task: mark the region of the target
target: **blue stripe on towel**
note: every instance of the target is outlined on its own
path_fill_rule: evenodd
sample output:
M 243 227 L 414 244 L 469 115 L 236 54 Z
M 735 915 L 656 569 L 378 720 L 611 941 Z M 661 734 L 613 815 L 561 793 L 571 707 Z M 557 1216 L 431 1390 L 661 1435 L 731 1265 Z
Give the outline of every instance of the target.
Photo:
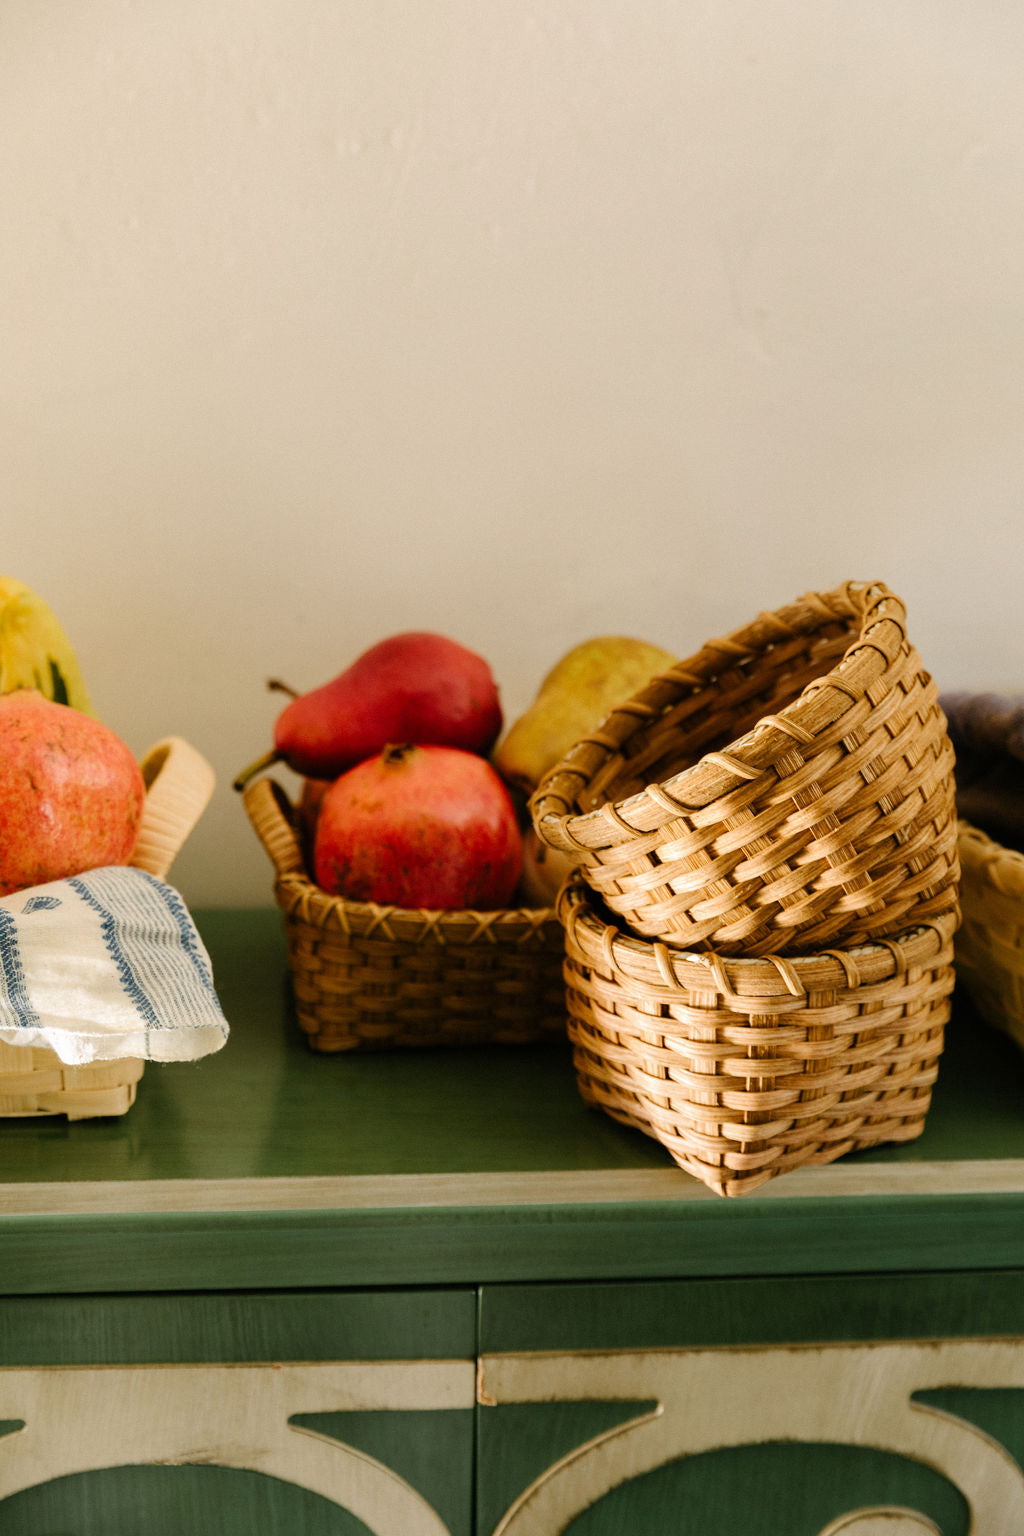
M 18 942 L 18 927 L 15 919 L 6 909 L 0 908 L 0 1018 L 7 1024 L 11 1023 L 20 1028 L 30 1028 L 39 1024 L 39 1016 L 32 1007 L 26 987 Z
M 70 880 L 69 885 L 99 915 L 104 941 L 115 963 L 121 985 L 149 1032 L 217 1026 L 226 1039 L 227 1027 L 214 988 L 211 969 L 196 930 L 184 904 L 173 889 L 144 871 L 113 868 L 97 870 Z
M 212 969 L 195 927 L 184 902 L 174 889 L 147 872 L 136 871 L 159 896 L 165 909 L 175 921 L 183 950 L 194 969 L 203 987 L 216 999 Z

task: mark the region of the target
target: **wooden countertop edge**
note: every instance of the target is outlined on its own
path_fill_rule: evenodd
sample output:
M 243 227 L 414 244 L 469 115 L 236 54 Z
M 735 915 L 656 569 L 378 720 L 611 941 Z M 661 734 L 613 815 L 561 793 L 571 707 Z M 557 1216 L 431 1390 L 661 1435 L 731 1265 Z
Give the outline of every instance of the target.
M 562 1170 L 554 1172 L 351 1175 L 338 1176 L 0 1183 L 0 1217 L 96 1216 L 220 1212 L 280 1212 L 528 1206 L 585 1206 L 589 1204 L 717 1201 L 733 1205 L 768 1200 L 1024 1193 L 1024 1158 L 904 1163 L 842 1164 L 795 1170 L 738 1202 L 723 1202 L 702 1184 L 676 1168 L 657 1170 Z

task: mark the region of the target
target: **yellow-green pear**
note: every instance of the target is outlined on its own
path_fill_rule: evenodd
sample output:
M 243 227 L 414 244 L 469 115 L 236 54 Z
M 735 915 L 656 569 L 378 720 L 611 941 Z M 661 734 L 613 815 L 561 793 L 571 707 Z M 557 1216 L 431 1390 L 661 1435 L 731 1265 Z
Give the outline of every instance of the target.
M 549 847 L 541 841 L 535 829 L 531 825 L 523 833 L 523 860 L 520 881 L 520 893 L 527 906 L 544 907 L 554 905 L 562 884 L 577 864 L 569 854 Z
M 627 701 L 656 675 L 673 665 L 677 658 L 653 644 L 627 636 L 603 636 L 586 640 L 571 649 L 546 675 L 531 706 L 513 723 L 493 754 L 494 765 L 509 784 L 530 794 L 548 769 L 562 758 L 572 745 L 593 731 L 616 706 Z

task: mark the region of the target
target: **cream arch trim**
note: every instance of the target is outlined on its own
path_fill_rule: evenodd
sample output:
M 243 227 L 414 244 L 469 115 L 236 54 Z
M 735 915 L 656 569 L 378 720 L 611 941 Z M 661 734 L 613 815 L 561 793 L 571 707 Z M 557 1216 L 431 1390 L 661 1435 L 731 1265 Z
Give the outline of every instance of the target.
M 24 1420 L 24 1427 L 0 1438 L 0 1499 L 62 1476 L 126 1464 L 213 1464 L 259 1472 L 305 1488 L 346 1508 L 378 1536 L 451 1536 L 447 1526 L 423 1497 L 390 1468 L 351 1447 L 287 1422 L 292 1415 L 347 1410 L 473 1408 L 475 1369 L 474 1361 L 437 1361 L 0 1368 L 0 1419 Z
M 888 1508 L 876 1507 L 842 1516 L 821 1532 L 819 1536 L 943 1536 L 938 1527 L 928 1518 L 909 1510 L 892 1507 Z
M 897 1342 L 853 1345 L 497 1355 L 481 1360 L 479 1397 L 483 1406 L 540 1401 L 657 1399 L 657 1406 L 578 1447 L 543 1472 L 506 1512 L 492 1536 L 552 1536 L 617 1485 L 677 1458 L 734 1445 L 787 1439 L 844 1443 L 889 1451 L 922 1462 L 947 1477 L 963 1493 L 971 1512 L 970 1536 L 1005 1536 L 1006 1531 L 1024 1531 L 1024 1473 L 1003 1446 L 971 1423 L 911 1400 L 914 1392 L 945 1387 L 1024 1387 L 1024 1339 Z M 933 1536 L 934 1524 L 915 1510 L 877 1507 L 851 1511 L 830 1524 L 819 1536 Z

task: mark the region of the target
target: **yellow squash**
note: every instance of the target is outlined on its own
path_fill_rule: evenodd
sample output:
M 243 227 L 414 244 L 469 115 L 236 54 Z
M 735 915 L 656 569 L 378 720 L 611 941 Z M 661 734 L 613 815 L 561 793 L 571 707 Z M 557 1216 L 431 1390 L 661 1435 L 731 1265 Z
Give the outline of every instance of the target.
M 21 688 L 34 688 L 53 701 L 69 705 L 89 715 L 95 715 L 74 649 L 49 606 L 28 586 L 12 577 L 0 576 L 0 693 L 9 693 Z

